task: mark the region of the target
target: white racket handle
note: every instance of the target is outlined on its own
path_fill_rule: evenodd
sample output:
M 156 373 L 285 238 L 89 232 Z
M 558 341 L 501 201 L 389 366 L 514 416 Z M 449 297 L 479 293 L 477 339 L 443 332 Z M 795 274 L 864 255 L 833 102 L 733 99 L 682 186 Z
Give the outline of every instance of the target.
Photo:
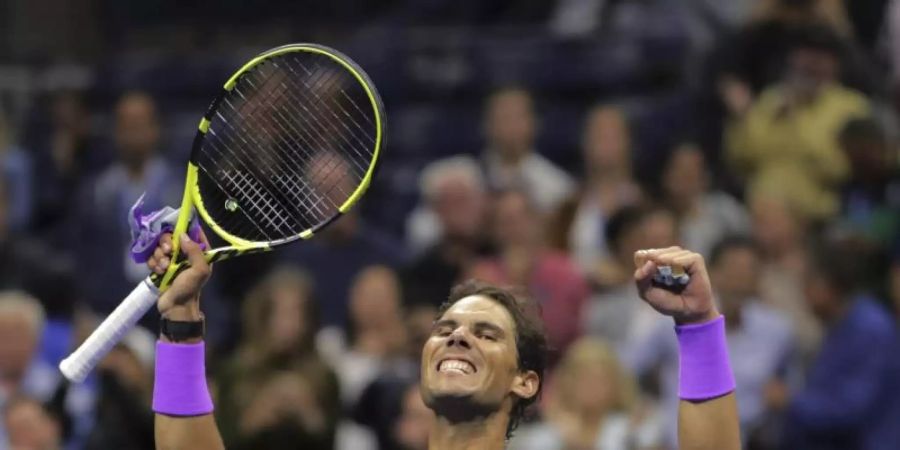
M 160 294 L 157 288 L 147 278 L 141 282 L 76 350 L 59 364 L 60 370 L 67 379 L 73 382 L 82 382 L 98 363 L 122 338 L 149 309 L 156 304 Z

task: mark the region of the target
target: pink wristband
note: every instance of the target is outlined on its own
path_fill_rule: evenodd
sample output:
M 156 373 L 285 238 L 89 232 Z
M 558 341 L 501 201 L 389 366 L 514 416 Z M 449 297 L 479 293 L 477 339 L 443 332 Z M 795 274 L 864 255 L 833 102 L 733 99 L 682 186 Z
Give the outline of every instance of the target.
M 679 344 L 680 373 L 679 378 L 679 397 L 684 400 L 699 401 L 706 400 L 722 396 L 735 390 L 735 380 L 730 366 L 725 331 L 725 320 L 722 315 L 715 319 L 706 323 L 677 326 L 675 328 Z
M 158 341 L 156 347 L 156 357 L 155 374 L 152 409 L 159 414 L 175 416 L 194 416 L 210 414 L 213 410 L 213 405 L 206 382 L 205 363 L 205 346 L 203 342 L 192 344 L 177 344 Z

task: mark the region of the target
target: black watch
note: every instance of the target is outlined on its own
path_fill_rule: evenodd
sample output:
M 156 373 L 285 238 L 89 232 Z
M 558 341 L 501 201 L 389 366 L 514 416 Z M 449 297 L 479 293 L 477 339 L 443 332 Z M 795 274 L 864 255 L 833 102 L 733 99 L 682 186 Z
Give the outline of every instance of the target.
M 160 333 L 172 342 L 183 342 L 192 339 L 202 339 L 205 334 L 205 318 L 203 317 L 198 321 L 175 321 L 167 319 L 163 317 L 160 321 Z

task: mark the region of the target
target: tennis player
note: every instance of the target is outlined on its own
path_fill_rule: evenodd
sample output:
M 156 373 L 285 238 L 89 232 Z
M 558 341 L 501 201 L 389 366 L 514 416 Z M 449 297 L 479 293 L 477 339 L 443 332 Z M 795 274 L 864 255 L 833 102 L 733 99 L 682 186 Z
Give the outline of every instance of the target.
M 546 341 L 535 308 L 506 289 L 470 281 L 455 288 L 444 306 L 422 351 L 421 393 L 426 404 L 437 416 L 428 442 L 431 450 L 473 449 L 502 450 L 527 406 L 537 399 L 543 382 Z M 740 449 L 738 417 L 734 392 L 734 380 L 728 361 L 723 318 L 716 310 L 704 261 L 700 255 L 677 247 L 637 252 L 634 277 L 643 299 L 659 313 L 673 317 L 680 346 L 680 378 L 679 439 L 681 449 Z M 198 245 L 184 236 L 181 245 L 191 264 L 157 303 L 163 318 L 157 352 L 153 408 L 156 413 L 155 432 L 157 449 L 185 449 L 200 450 L 224 448 L 212 414 L 213 406 L 206 384 L 202 319 L 199 300 L 200 290 L 211 272 Z M 678 295 L 651 282 L 660 266 L 683 267 L 691 280 Z M 168 264 L 172 238 L 166 234 L 148 264 L 152 270 L 162 274 Z

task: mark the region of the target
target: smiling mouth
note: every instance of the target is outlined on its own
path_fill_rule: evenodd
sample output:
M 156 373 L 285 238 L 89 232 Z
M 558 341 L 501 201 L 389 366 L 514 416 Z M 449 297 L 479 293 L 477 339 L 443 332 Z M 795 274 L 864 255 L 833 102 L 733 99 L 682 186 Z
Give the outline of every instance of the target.
M 464 360 L 448 358 L 450 359 L 444 359 L 439 362 L 436 368 L 437 372 L 448 373 L 457 373 L 466 375 L 475 373 L 477 370 L 473 364 Z

